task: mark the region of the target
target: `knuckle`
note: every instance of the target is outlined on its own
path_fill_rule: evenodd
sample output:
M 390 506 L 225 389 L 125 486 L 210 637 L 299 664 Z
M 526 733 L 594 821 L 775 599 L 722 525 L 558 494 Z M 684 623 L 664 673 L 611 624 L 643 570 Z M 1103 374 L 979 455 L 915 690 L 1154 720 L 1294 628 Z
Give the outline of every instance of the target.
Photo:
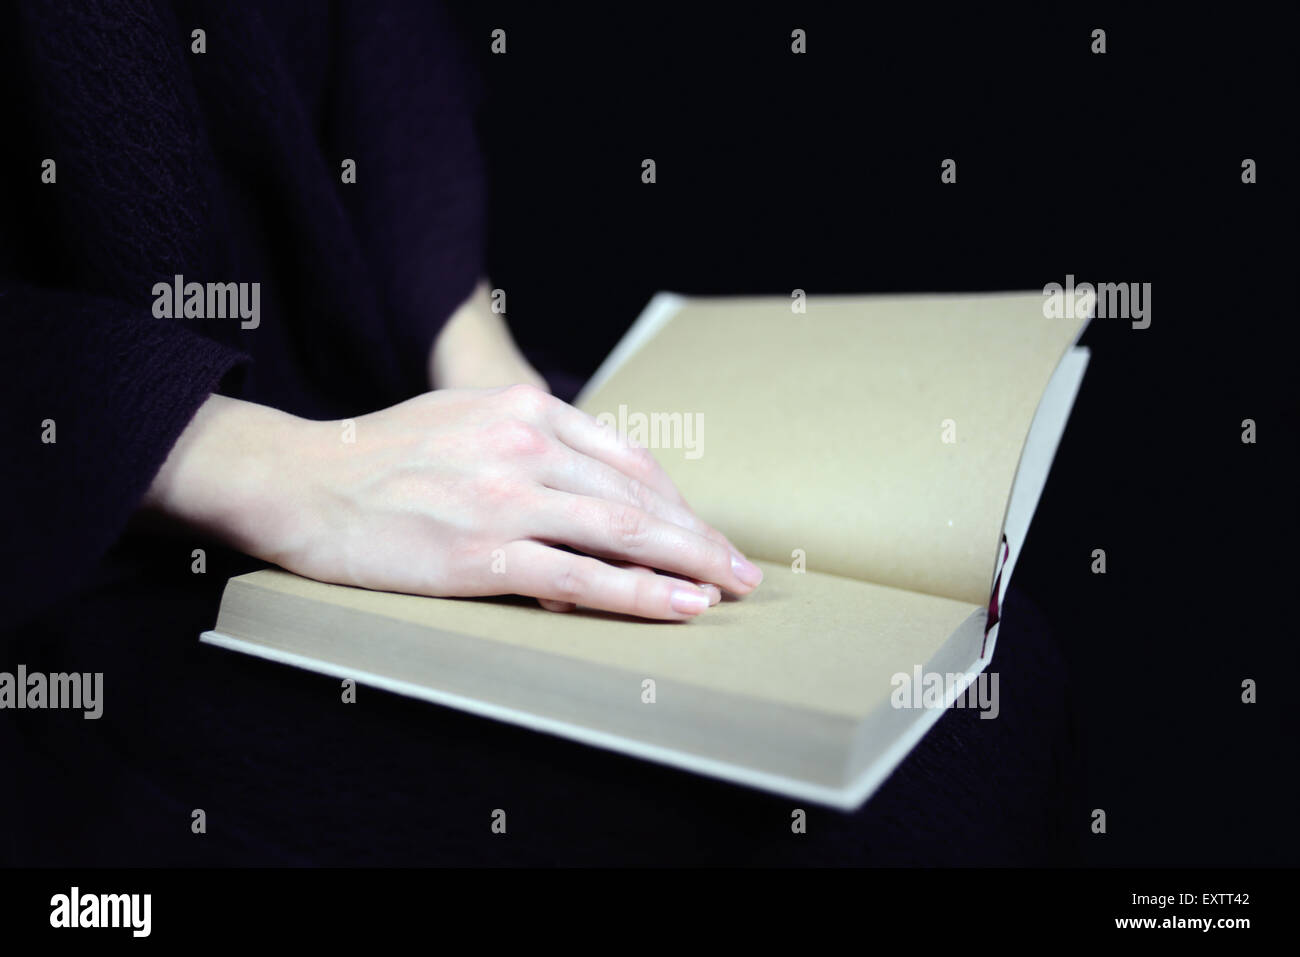
M 542 454 L 549 448 L 549 439 L 541 429 L 523 420 L 511 418 L 500 421 L 491 426 L 491 440 L 499 451 L 512 456 L 534 456 Z
M 590 583 L 590 577 L 579 563 L 574 562 L 567 565 L 556 573 L 552 586 L 552 595 L 547 596 L 554 600 L 578 604 L 586 596 Z
M 626 499 L 633 506 L 644 509 L 650 504 L 651 497 L 649 490 L 642 481 L 636 478 L 629 478 L 626 487 Z
M 644 512 L 634 507 L 617 507 L 610 510 L 609 516 L 610 534 L 613 541 L 625 548 L 634 549 L 644 544 L 648 533 L 648 520 Z
M 644 480 L 656 473 L 658 467 L 657 462 L 652 452 L 644 446 L 631 446 L 628 451 L 628 461 L 633 475 Z
M 547 392 L 532 384 L 522 383 L 508 386 L 503 393 L 507 405 L 521 414 L 531 417 L 539 415 L 545 408 L 551 397 Z

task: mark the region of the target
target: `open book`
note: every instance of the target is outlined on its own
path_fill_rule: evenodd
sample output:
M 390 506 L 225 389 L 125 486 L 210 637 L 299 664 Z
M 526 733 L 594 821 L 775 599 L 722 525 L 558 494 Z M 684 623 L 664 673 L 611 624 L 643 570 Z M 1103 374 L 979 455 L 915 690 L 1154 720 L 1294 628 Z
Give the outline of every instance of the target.
M 603 365 L 576 403 L 648 444 L 693 508 L 764 569 L 764 583 L 746 599 L 724 602 L 687 624 L 657 623 L 592 612 L 556 614 L 517 600 L 459 600 L 400 595 L 319 583 L 273 569 L 232 578 L 206 642 L 797 798 L 847 809 L 860 805 L 987 665 L 994 651 L 1001 604 L 1087 363 L 1087 350 L 1074 346 L 1087 319 L 1046 318 L 1039 293 L 966 296 L 809 297 L 802 313 L 786 297 L 697 299 L 658 294 Z M 900 688 L 923 677 L 937 696 Z

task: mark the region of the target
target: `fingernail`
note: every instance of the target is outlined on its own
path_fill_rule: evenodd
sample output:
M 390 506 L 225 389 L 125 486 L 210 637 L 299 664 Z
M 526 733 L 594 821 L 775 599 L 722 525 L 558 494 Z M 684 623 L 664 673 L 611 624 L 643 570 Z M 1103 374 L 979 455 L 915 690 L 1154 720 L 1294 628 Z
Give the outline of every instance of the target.
M 708 595 L 710 607 L 717 604 L 721 601 L 722 595 L 721 589 L 717 586 L 711 583 L 700 581 L 692 581 L 693 584 Z
M 732 571 L 741 582 L 751 587 L 757 586 L 763 579 L 763 573 L 759 568 L 736 553 L 732 553 Z
M 670 603 L 673 610 L 681 614 L 695 615 L 709 609 L 709 600 L 707 595 L 700 591 L 683 587 L 674 589 L 671 594 Z

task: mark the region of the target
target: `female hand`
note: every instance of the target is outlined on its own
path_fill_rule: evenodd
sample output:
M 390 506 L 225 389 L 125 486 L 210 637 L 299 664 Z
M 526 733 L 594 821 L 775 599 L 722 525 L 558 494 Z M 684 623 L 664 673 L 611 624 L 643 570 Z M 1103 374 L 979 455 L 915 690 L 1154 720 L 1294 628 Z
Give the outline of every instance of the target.
M 148 505 L 215 533 L 238 548 L 307 577 L 368 588 L 438 596 L 528 595 L 559 611 L 576 605 L 658 619 L 680 620 L 695 616 L 719 598 L 718 588 L 745 595 L 761 581 L 761 572 L 694 514 L 647 450 L 629 446 L 609 427 L 530 384 L 501 388 L 431 392 L 349 423 L 309 422 L 256 405 L 213 395 L 188 428 L 150 490 Z

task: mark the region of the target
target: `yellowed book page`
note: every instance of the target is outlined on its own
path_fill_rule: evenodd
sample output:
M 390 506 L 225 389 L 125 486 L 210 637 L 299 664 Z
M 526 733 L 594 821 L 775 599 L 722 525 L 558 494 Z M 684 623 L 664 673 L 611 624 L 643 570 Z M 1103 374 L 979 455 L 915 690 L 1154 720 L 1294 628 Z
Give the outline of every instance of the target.
M 1063 353 L 1076 339 L 1083 320 L 1045 318 L 1037 292 L 1005 295 L 808 298 L 806 314 L 794 314 L 788 298 L 693 299 L 582 404 L 591 414 L 605 413 L 637 437 L 636 428 L 695 509 L 750 555 L 789 567 L 797 550 L 805 556 L 808 569 L 983 604 L 988 600 L 1004 513 L 1023 444 L 1042 392 Z M 654 428 L 653 414 L 682 413 Z
M 398 672 L 401 667 L 383 641 L 383 618 L 415 623 L 435 632 L 448 632 L 611 667 L 636 676 L 635 688 L 647 677 L 859 720 L 889 699 L 892 676 L 925 665 L 965 620 L 981 609 L 969 604 L 816 573 L 796 574 L 786 566 L 762 564 L 767 579 L 759 590 L 742 600 L 724 602 L 690 623 L 668 624 L 584 611 L 567 614 L 548 613 L 532 602 L 442 599 L 393 594 L 320 583 L 276 570 L 261 571 L 232 580 L 231 589 L 241 584 L 320 603 L 322 628 L 337 617 L 331 606 L 363 612 L 375 618 L 365 634 L 347 635 L 348 655 L 364 654 L 367 643 Z M 216 630 L 230 637 L 261 641 L 277 608 L 285 609 L 293 627 L 313 633 L 312 612 L 278 603 L 247 598 L 233 603 L 227 595 Z M 325 654 L 326 642 L 312 654 Z M 484 662 L 495 660 L 485 648 Z

